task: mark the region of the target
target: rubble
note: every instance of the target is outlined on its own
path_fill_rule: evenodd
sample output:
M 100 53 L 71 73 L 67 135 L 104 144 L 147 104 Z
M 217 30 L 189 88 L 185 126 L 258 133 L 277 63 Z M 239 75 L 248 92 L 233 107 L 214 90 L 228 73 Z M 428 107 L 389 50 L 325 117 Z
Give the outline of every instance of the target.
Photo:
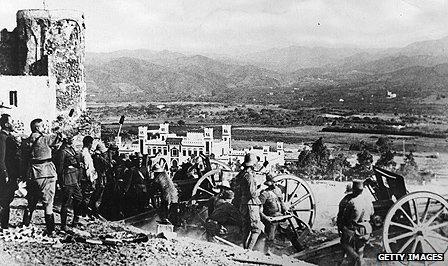
M 90 220 L 85 225 L 72 229 L 67 232 L 58 231 L 58 224 L 55 238 L 50 238 L 43 236 L 43 211 L 37 211 L 33 220 L 34 224 L 29 227 L 18 227 L 5 230 L 0 234 L 0 255 L 12 261 L 7 265 L 155 265 L 255 265 L 259 264 L 270 265 L 306 265 L 289 257 L 271 256 L 265 256 L 259 252 L 245 250 L 241 248 L 206 242 L 185 237 L 180 237 L 165 239 L 149 234 L 142 234 L 142 230 L 119 223 L 96 220 Z M 19 225 L 20 210 L 11 210 L 11 225 Z

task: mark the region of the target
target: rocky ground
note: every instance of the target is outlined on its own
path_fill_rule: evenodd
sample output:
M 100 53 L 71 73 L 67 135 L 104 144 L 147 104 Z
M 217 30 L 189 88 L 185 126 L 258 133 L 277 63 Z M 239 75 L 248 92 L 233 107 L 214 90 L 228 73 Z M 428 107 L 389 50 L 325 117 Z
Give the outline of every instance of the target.
M 43 237 L 42 232 L 44 228 L 43 211 L 37 211 L 33 219 L 33 224 L 28 227 L 20 227 L 19 221 L 22 211 L 18 209 L 13 209 L 11 217 L 11 224 L 17 227 L 2 231 L 0 235 L 0 265 L 248 265 L 253 264 L 288 265 L 305 265 L 306 263 L 294 260 L 288 257 L 266 256 L 258 252 L 248 252 L 242 249 L 181 237 L 169 239 L 149 235 L 148 241 L 137 243 L 131 243 L 125 240 L 131 240 L 138 236 L 142 231 L 119 223 L 105 222 L 98 220 L 91 220 L 73 230 L 69 233 L 58 231 L 54 238 Z M 107 244 L 100 241 L 106 237 L 119 241 Z M 15 200 L 14 204 L 19 205 L 23 204 Z M 249 264 L 241 261 L 255 261 Z M 60 217 L 56 215 L 56 222 Z

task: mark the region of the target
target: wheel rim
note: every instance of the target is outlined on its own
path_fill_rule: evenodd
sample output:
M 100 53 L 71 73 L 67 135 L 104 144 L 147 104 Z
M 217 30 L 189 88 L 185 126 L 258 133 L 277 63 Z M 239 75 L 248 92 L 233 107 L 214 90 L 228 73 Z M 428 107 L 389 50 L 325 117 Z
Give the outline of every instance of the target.
M 393 205 L 386 216 L 383 231 L 383 244 L 386 252 L 393 253 L 447 253 L 448 249 L 448 203 L 444 198 L 437 194 L 430 192 L 413 192 L 403 197 Z
M 283 195 L 283 199 L 288 210 L 292 213 L 298 218 L 312 228 L 316 215 L 316 210 L 315 199 L 310 187 L 304 180 L 296 176 L 292 175 L 280 175 L 273 178 L 277 186 L 281 190 Z M 300 227 L 301 225 L 296 221 L 297 224 L 294 226 Z
M 208 201 L 212 197 L 220 192 L 217 186 L 223 184 L 222 175 L 222 169 L 216 169 L 208 172 L 198 180 L 193 189 L 192 194 L 192 198 L 195 202 L 199 203 L 203 203 Z

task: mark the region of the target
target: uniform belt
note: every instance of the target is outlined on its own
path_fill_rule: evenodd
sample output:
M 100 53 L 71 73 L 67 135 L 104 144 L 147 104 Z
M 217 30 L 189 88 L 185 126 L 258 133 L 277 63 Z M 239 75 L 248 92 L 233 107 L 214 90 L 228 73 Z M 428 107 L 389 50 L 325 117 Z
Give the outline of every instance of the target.
M 42 159 L 44 160 L 32 159 L 31 162 L 33 164 L 42 164 L 48 162 L 52 162 L 52 161 L 51 157 L 50 159 Z

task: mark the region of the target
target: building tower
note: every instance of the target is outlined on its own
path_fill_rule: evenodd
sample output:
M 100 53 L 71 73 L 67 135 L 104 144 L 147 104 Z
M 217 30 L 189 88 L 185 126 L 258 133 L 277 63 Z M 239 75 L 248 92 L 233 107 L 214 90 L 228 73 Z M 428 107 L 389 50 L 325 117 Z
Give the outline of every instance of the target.
M 205 155 L 209 155 L 212 153 L 213 149 L 213 142 L 214 138 L 213 133 L 213 128 L 204 128 L 204 138 L 205 148 L 204 153 Z
M 279 162 L 280 165 L 284 165 L 285 162 L 284 157 L 285 159 L 284 144 L 283 142 L 277 142 L 276 147 L 277 145 L 277 153 L 280 159 Z
M 167 123 L 162 123 L 164 124 L 159 124 L 159 133 L 162 141 L 166 141 L 166 139 L 169 133 L 169 124 Z
M 230 151 L 231 147 L 231 125 L 222 125 L 222 141 L 226 143 L 223 147 L 223 155 L 228 155 Z
M 19 10 L 16 15 L 17 19 L 17 27 L 15 30 L 17 34 L 17 75 L 45 76 L 54 77 L 56 80 L 56 106 L 58 113 L 67 114 L 71 109 L 75 110 L 74 116 L 76 117 L 86 110 L 86 89 L 84 63 L 85 61 L 85 37 L 84 33 L 85 29 L 84 16 L 82 12 L 70 10 L 36 10 Z
M 147 144 L 148 132 L 148 128 L 145 126 L 139 126 L 138 129 L 139 152 L 142 154 L 148 154 Z

